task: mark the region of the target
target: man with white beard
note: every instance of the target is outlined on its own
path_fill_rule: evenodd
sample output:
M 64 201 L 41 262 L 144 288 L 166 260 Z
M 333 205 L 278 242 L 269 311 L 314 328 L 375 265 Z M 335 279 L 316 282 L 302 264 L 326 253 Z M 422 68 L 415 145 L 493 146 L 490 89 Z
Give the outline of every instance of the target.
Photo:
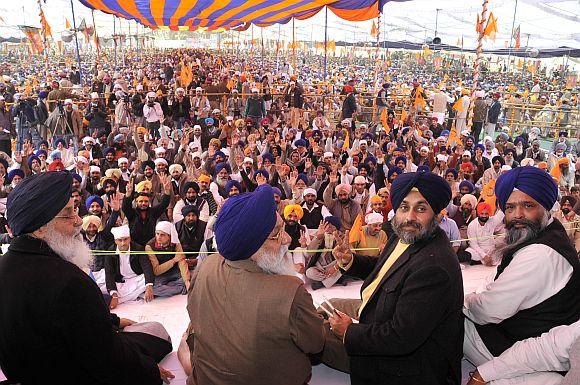
M 172 349 L 169 337 L 163 327 L 158 323 L 138 324 L 110 314 L 98 287 L 84 271 L 88 268 L 91 258 L 90 250 L 79 235 L 82 221 L 75 210 L 71 196 L 72 176 L 69 172 L 47 172 L 26 178 L 10 193 L 7 203 L 8 224 L 15 237 L 6 253 L 0 260 L 0 365 L 9 382 L 36 385 L 44 384 L 85 385 L 110 384 L 157 385 L 172 378 L 172 374 L 156 364 Z
M 563 226 L 557 219 L 550 217 L 550 212 L 558 196 L 558 188 L 551 176 L 538 168 L 528 166 L 516 168 L 500 175 L 495 186 L 498 205 L 505 214 L 506 235 L 505 242 L 495 251 L 502 261 L 498 267 L 494 280 L 480 293 L 467 294 L 464 301 L 465 327 L 464 354 L 474 364 L 478 366 L 498 356 L 518 342 L 533 337 L 537 337 L 555 327 L 572 324 L 580 318 L 580 266 L 576 250 L 569 239 Z M 559 374 L 547 372 L 530 376 L 520 382 L 530 385 L 540 385 L 558 384 L 562 378 Z
M 190 382 L 200 384 L 262 385 L 281 384 L 301 385 L 309 381 L 311 373 L 310 354 L 316 354 L 322 351 L 324 344 L 323 320 L 316 312 L 310 295 L 306 290 L 302 281 L 294 275 L 293 260 L 286 254 L 291 238 L 284 230 L 284 220 L 277 214 L 273 190 L 268 184 L 262 184 L 253 192 L 231 197 L 225 202 L 218 215 L 214 227 L 219 254 L 210 254 L 193 274 L 187 307 L 190 319 L 190 333 L 187 341 L 191 354 L 193 373 Z

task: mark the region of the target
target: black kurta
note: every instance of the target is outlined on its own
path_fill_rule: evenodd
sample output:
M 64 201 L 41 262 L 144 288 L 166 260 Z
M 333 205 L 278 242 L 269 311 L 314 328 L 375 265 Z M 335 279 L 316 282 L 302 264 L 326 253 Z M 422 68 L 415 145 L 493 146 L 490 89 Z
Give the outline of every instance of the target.
M 0 258 L 0 366 L 9 381 L 32 385 L 41 384 L 77 385 L 128 384 L 142 385 L 162 383 L 156 361 L 144 354 L 127 333 L 118 333 L 118 317 L 115 325 L 99 289 L 89 276 L 73 264 L 66 261 L 53 252 L 44 241 L 25 235 L 14 239 L 5 255 Z

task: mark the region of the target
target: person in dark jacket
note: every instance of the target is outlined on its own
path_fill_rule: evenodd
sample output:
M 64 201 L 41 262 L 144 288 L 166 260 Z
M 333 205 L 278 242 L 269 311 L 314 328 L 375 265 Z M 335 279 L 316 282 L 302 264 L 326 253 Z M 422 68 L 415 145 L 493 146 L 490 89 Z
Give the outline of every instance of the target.
M 155 234 L 155 226 L 159 218 L 163 215 L 170 203 L 170 195 L 172 191 L 171 180 L 167 175 L 160 175 L 159 178 L 162 184 L 164 193 L 159 204 L 154 206 L 150 206 L 150 195 L 141 193 L 135 198 L 136 204 L 135 208 L 132 207 L 133 186 L 130 182 L 127 186 L 125 198 L 123 200 L 123 204 L 122 209 L 128 221 L 131 232 L 131 237 L 133 241 L 144 247 Z
M 342 119 L 352 119 L 354 114 L 356 116 L 357 109 L 357 105 L 353 87 L 347 85 L 344 88 L 347 93 L 347 95 L 343 102 L 342 109 Z
M 146 332 L 133 321 L 122 319 L 110 313 L 96 284 L 82 269 L 87 268 L 91 258 L 90 250 L 78 235 L 82 221 L 75 212 L 72 196 L 72 174 L 65 172 L 47 172 L 25 178 L 10 195 L 7 202 L 7 214 L 10 228 L 15 236 L 6 254 L 0 258 L 0 366 L 9 383 L 36 385 L 54 384 L 65 385 L 81 384 L 88 385 L 158 385 L 173 378 L 172 374 L 156 364 L 172 349 L 166 332 L 159 323 L 154 323 L 158 336 Z
M 176 129 L 181 129 L 183 124 L 185 120 L 189 120 L 189 114 L 191 107 L 191 105 L 189 97 L 185 97 L 185 90 L 182 88 L 177 88 L 176 92 L 176 96 L 172 102 L 171 109 L 171 114 L 174 125 Z
M 351 384 L 397 385 L 416 384 L 445 385 L 460 384 L 463 337 L 463 289 L 461 271 L 456 256 L 444 231 L 439 228 L 436 216 L 451 201 L 451 189 L 444 179 L 430 172 L 400 174 L 392 183 L 390 195 L 395 216 L 392 221 L 394 232 L 379 258 L 352 254 L 347 236 L 341 237 L 333 253 L 341 270 L 347 275 L 364 279 L 360 300 L 335 301 L 337 311 L 329 318 L 332 335 L 328 336 L 322 360 L 335 368 L 350 369 Z M 355 324 L 351 317 L 359 320 Z
M 195 205 L 186 205 L 182 207 L 181 212 L 183 216 L 182 220 L 178 221 L 175 225 L 183 251 L 186 252 L 199 252 L 200 248 L 204 241 L 205 232 L 207 224 L 206 222 L 199 219 L 200 211 Z M 187 259 L 195 259 L 197 255 L 191 254 L 186 256 Z
M 247 98 L 246 103 L 245 112 L 245 116 L 253 121 L 256 127 L 260 128 L 260 123 L 262 119 L 266 116 L 266 112 L 264 99 L 259 95 L 259 91 L 257 88 L 253 88 L 251 97 Z
M 500 115 L 502 106 L 499 100 L 501 96 L 499 93 L 495 93 L 491 104 L 488 110 L 487 114 L 486 135 L 494 137 L 493 136 L 499 116 Z

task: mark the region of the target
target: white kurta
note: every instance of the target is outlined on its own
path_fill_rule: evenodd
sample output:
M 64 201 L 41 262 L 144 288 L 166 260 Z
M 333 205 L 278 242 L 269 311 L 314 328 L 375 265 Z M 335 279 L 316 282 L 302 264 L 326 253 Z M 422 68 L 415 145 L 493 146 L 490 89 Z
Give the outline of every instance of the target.
M 493 358 L 481 340 L 473 324 L 496 324 L 515 315 L 519 311 L 531 308 L 558 293 L 569 281 L 573 272 L 573 268 L 564 257 L 555 250 L 543 244 L 533 244 L 519 250 L 514 254 L 512 262 L 507 266 L 497 280 L 489 282 L 482 292 L 467 294 L 464 299 L 464 307 L 463 311 L 466 316 L 465 325 L 464 354 L 474 365 L 479 365 Z
M 498 240 L 495 238 L 489 237 L 496 233 L 502 233 L 504 229 L 503 223 L 504 213 L 498 210 L 498 211 L 495 215 L 490 217 L 488 221 L 482 226 L 479 220 L 474 220 L 467 226 L 467 238 L 469 238 L 469 245 L 466 250 L 471 254 L 471 260 L 480 261 L 487 255 L 491 256 L 493 251 L 497 244 Z
M 570 348 L 580 336 L 580 321 L 570 325 L 565 325 L 556 327 L 536 338 L 530 338 L 516 343 L 499 356 L 479 366 L 478 371 L 484 380 L 488 381 L 493 385 L 524 384 L 552 385 L 559 384 L 562 380 L 562 376 L 557 373 L 548 373 L 546 372 L 565 371 L 570 370 Z
M 120 283 L 116 283 L 119 304 L 120 303 L 137 300 L 141 294 L 145 292 L 145 278 L 143 274 L 137 275 L 130 266 L 130 253 L 124 252 L 120 252 L 117 248 L 117 253 L 119 257 L 120 268 L 120 272 L 125 282 Z

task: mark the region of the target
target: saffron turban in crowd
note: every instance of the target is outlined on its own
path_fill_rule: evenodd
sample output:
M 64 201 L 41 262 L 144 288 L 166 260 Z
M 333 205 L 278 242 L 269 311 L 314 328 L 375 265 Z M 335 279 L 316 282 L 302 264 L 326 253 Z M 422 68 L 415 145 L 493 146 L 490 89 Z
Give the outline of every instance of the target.
M 15 236 L 31 233 L 48 223 L 65 207 L 71 198 L 73 176 L 68 172 L 51 172 L 47 172 L 33 175 L 22 180 L 7 197 L 7 217 L 8 225 Z
M 402 174 L 395 178 L 392 184 L 390 192 L 390 197 L 394 212 L 396 212 L 402 202 L 412 189 L 416 189 L 426 200 L 436 214 L 440 213 L 449 203 L 451 199 L 451 190 L 448 182 L 439 176 L 431 172 L 412 172 Z
M 218 215 L 214 227 L 215 237 L 219 253 L 228 260 L 244 260 L 250 258 L 265 242 L 277 223 L 276 206 L 272 186 L 265 184 L 257 187 L 254 192 L 241 194 L 230 198 L 225 202 Z
M 505 206 L 512 192 L 517 189 L 528 195 L 540 204 L 547 210 L 551 210 L 557 199 L 558 195 L 558 187 L 550 174 L 538 168 L 527 166 L 525 167 L 517 167 L 500 175 L 495 186 L 495 192 L 499 207 L 505 212 Z
M 141 193 L 143 190 L 147 189 L 150 191 L 152 188 L 152 182 L 150 181 L 145 180 L 140 182 L 136 185 L 135 190 L 137 193 Z
M 294 214 L 297 216 L 298 220 L 302 218 L 304 213 L 302 207 L 296 204 L 292 204 L 290 205 L 285 206 L 284 211 L 284 218 L 288 220 L 289 215 Z
M 490 204 L 486 202 L 480 202 L 477 206 L 477 215 L 481 215 L 482 211 L 487 210 L 490 215 L 492 212 L 492 208 Z

